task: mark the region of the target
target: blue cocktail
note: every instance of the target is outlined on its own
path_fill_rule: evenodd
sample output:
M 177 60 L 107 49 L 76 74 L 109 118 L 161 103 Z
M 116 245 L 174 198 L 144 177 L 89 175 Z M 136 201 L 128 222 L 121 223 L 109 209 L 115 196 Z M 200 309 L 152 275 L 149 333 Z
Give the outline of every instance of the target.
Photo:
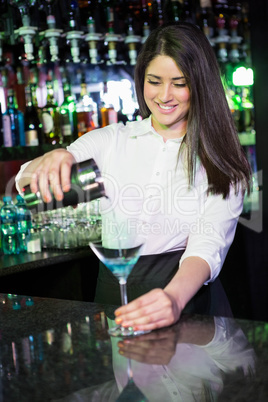
M 127 283 L 127 279 L 131 271 L 138 260 L 140 255 L 143 244 L 138 245 L 133 247 L 127 247 L 127 249 L 125 244 L 118 248 L 111 248 L 104 246 L 101 241 L 98 242 L 92 242 L 89 244 L 91 248 L 96 255 L 103 263 L 113 274 L 119 281 L 120 286 L 121 300 L 122 305 L 128 304 L 127 297 L 127 292 L 126 287 Z M 133 327 L 126 328 L 119 325 L 110 329 L 109 330 L 109 334 L 113 336 L 133 336 L 145 333 L 143 331 L 134 331 Z

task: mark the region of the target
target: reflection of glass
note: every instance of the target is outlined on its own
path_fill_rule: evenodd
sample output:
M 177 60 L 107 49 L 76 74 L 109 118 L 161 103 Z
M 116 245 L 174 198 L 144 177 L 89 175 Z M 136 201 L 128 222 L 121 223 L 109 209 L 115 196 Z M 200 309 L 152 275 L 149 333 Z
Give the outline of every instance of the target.
M 113 274 L 119 281 L 120 287 L 121 299 L 122 305 L 128 304 L 127 297 L 127 292 L 126 288 L 128 276 L 139 258 L 142 247 L 142 243 L 131 247 L 131 239 L 117 239 L 118 245 L 113 248 L 109 248 L 105 246 L 102 242 L 90 242 L 90 246 L 93 251 L 100 260 Z M 126 328 L 119 325 L 109 329 L 109 334 L 113 336 L 132 336 L 144 333 L 143 331 L 135 331 L 132 327 Z
M 133 377 L 133 373 L 131 365 L 131 359 L 128 359 L 128 367 L 127 371 L 128 377 L 128 381 L 126 385 L 121 393 L 117 399 L 116 402 L 132 401 L 139 402 L 144 402 L 148 401 L 148 400 L 135 383 Z

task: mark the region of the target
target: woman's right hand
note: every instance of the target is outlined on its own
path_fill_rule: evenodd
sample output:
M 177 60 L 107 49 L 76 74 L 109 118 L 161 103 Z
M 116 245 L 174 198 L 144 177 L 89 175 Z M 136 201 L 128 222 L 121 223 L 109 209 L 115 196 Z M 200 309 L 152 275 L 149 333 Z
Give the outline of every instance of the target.
M 57 149 L 43 155 L 33 160 L 25 169 L 19 182 L 20 189 L 27 184 L 30 184 L 31 191 L 34 193 L 40 191 L 42 197 L 45 202 L 50 202 L 52 199 L 51 190 L 57 200 L 60 201 L 63 199 L 63 192 L 69 191 L 71 187 L 70 179 L 71 169 L 72 165 L 76 162 L 75 159 L 71 153 L 64 149 Z

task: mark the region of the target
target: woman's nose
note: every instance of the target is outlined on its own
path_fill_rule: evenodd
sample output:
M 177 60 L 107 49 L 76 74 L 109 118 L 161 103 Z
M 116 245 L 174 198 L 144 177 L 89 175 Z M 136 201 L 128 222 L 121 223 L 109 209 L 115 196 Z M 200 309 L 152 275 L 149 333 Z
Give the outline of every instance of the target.
M 171 100 L 172 100 L 173 97 L 171 89 L 169 85 L 166 85 L 162 86 L 160 91 L 159 92 L 159 99 L 162 103 L 166 103 Z

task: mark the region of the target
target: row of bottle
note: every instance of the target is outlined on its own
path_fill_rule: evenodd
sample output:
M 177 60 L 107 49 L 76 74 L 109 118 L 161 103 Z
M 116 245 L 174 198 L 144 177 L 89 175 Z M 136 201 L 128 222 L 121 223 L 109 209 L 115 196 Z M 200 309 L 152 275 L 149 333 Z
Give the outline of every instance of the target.
M 22 18 L 13 18 L 9 24 L 9 31 L 13 30 L 13 34 L 3 32 L 2 39 L 3 43 L 7 42 L 9 47 L 12 36 L 17 47 L 23 44 L 24 48 L 18 48 L 18 60 L 37 63 L 41 65 L 51 62 L 66 61 L 77 63 L 88 61 L 93 64 L 105 63 L 111 65 L 125 62 L 135 66 L 138 49 L 146 38 L 151 29 L 166 22 L 188 21 L 199 25 L 219 51 L 219 57 L 225 59 L 226 52 L 220 49 L 228 47 L 226 42 L 230 43 L 230 58 L 239 58 L 241 53 L 243 58 L 243 49 L 239 49 L 242 41 L 248 41 L 248 15 L 247 4 L 234 1 L 222 0 L 202 0 L 198 2 L 194 0 L 162 0 L 146 1 L 148 0 L 117 2 L 108 0 L 70 1 L 63 7 L 57 2 L 48 1 L 41 7 L 37 1 L 33 2 L 20 0 L 17 5 L 14 1 L 12 7 L 17 6 Z M 0 54 L 0 62 L 9 62 L 4 45 L 3 50 Z M 40 16 L 41 8 L 45 15 Z M 40 25 L 36 27 L 36 19 Z
M 82 31 L 91 28 L 94 21 L 96 31 L 104 34 L 108 32 L 127 34 L 129 29 L 130 24 L 134 25 L 134 33 L 141 35 L 144 22 L 149 23 L 149 27 L 153 28 L 161 23 L 182 20 L 190 20 L 193 22 L 198 22 L 200 17 L 200 12 L 205 8 L 210 8 L 215 15 L 224 14 L 230 19 L 235 14 L 240 16 L 247 12 L 248 5 L 248 1 L 230 0 L 122 0 L 117 1 L 113 0 L 61 0 L 55 1 L 47 0 L 41 1 L 20 0 L 6 1 L 7 5 L 6 10 L 3 9 L 3 0 L 0 5 L 1 18 L 4 18 L 6 13 L 10 12 L 9 19 L 12 15 L 12 27 L 9 29 L 15 31 L 22 26 L 35 26 L 39 29 L 34 34 L 45 33 L 46 29 L 58 29 L 58 34 L 69 32 L 73 30 Z M 12 38 L 4 38 L 7 40 L 12 40 Z
M 28 243 L 29 242 L 32 230 L 32 216 L 23 199 L 20 195 L 17 195 L 15 204 L 11 196 L 3 196 L 3 204 L 0 210 L 1 238 L 1 248 L 3 253 L 8 255 L 13 254 L 18 254 L 22 252 L 26 252 Z
M 55 97 L 52 78 L 48 76 L 46 87 L 46 104 L 42 107 L 38 106 L 36 98 L 36 85 L 27 85 L 25 88 L 25 96 L 26 104 L 24 113 L 18 108 L 15 91 L 10 87 L 7 91 L 7 106 L 5 111 L 0 119 L 0 127 L 1 131 L 0 142 L 0 146 L 6 147 L 23 146 L 37 146 L 43 144 L 69 144 L 85 133 L 101 126 L 103 127 L 107 125 L 118 121 L 118 116 L 112 105 L 105 104 L 104 102 L 100 102 L 100 106 L 95 102 L 88 92 L 86 83 L 82 81 L 80 95 L 77 100 L 71 91 L 71 87 L 67 81 L 63 83 L 63 100 L 60 107 Z
M 30 212 L 23 198 L 18 194 L 14 203 L 11 196 L 7 196 L 3 197 L 3 204 L 0 210 L 1 244 L 2 253 L 7 255 L 14 254 L 18 254 L 23 252 L 34 253 L 49 249 L 55 249 L 62 250 L 88 247 L 89 242 L 100 238 L 101 234 L 101 217 L 99 211 L 99 200 L 83 203 L 79 203 L 76 209 L 70 206 L 48 211 L 35 213 Z
M 74 87 L 69 84 L 70 81 L 65 78 L 61 79 L 61 85 L 49 75 L 43 90 L 43 105 L 37 102 L 37 93 L 40 89 L 40 85 L 25 85 L 25 101 L 24 114 L 17 105 L 14 89 L 7 88 L 7 106 L 0 121 L 0 146 L 4 147 L 25 146 L 37 146 L 43 144 L 50 144 L 55 145 L 60 144 L 67 145 L 87 132 L 119 121 L 124 122 L 139 118 L 137 111 L 138 106 L 129 80 L 128 97 L 126 98 L 126 87 L 118 90 L 119 86 L 110 87 L 110 82 L 98 83 L 98 92 L 88 93 L 88 85 L 84 79 L 77 79 L 80 84 L 80 92 L 74 93 Z M 231 64 L 225 69 L 226 83 L 226 94 L 239 133 L 244 132 L 251 133 L 254 128 L 254 109 L 252 84 L 245 84 L 241 86 L 235 86 L 232 81 L 232 72 L 236 70 Z M 113 84 L 119 85 L 121 81 L 114 81 Z M 124 109 L 132 107 L 129 113 Z M 75 85 L 76 91 L 79 91 L 79 86 Z M 60 88 L 63 95 L 59 98 Z M 116 106 L 115 100 L 120 100 Z M 59 90 L 54 90 L 55 85 Z M 100 90 L 100 83 L 103 88 Z

